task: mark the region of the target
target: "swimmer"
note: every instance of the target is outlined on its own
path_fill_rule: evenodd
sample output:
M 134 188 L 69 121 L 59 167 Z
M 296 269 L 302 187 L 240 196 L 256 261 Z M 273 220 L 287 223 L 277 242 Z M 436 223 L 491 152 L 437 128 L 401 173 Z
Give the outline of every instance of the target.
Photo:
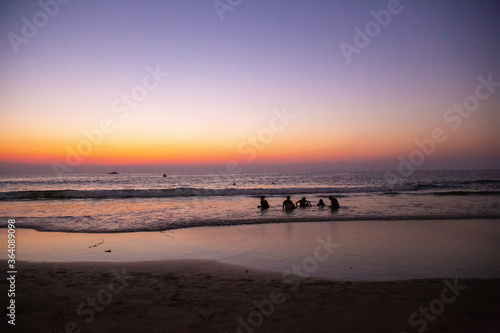
M 330 208 L 333 210 L 339 209 L 340 207 L 339 203 L 338 203 L 337 199 L 332 196 L 329 196 L 329 199 L 331 202 Z
M 290 200 L 290 196 L 287 196 L 287 198 L 283 203 L 282 208 L 283 206 L 283 210 L 288 211 L 293 211 L 296 207 L 292 201 Z
M 270 207 L 268 202 L 267 201 L 266 199 L 265 201 L 265 196 L 261 196 L 260 199 L 260 203 L 261 205 L 257 207 L 260 208 L 262 210 L 268 209 Z
M 296 205 L 300 207 L 301 208 L 311 207 L 312 205 L 310 201 L 306 200 L 306 197 L 303 197 L 302 199 L 296 202 Z

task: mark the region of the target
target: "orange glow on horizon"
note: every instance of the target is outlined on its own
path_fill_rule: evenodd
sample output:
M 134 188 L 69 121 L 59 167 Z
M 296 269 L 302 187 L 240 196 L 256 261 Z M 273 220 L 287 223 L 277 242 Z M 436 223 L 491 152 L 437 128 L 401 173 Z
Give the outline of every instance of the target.
M 172 164 L 210 164 L 225 163 L 234 160 L 240 163 L 319 162 L 350 160 L 369 160 L 397 158 L 399 154 L 406 155 L 418 148 L 412 138 L 395 140 L 391 135 L 375 137 L 367 134 L 351 133 L 337 136 L 316 134 L 313 139 L 311 134 L 289 132 L 278 135 L 270 142 L 256 145 L 249 142 L 248 137 L 214 138 L 209 139 L 205 137 L 180 140 L 159 138 L 152 139 L 122 138 L 108 138 L 99 144 L 89 146 L 84 139 L 74 140 L 43 136 L 23 137 L 4 134 L 0 137 L 0 161 L 41 164 L 54 162 L 65 163 L 68 158 L 80 161 L 78 165 L 147 165 Z M 465 148 L 478 143 L 461 140 L 450 141 L 436 145 L 435 156 L 452 156 L 461 152 Z M 495 145 L 486 141 L 481 144 L 484 152 L 496 150 Z M 422 134 L 421 141 L 427 137 Z M 80 153 L 86 149 L 87 153 Z
M 173 144 L 147 144 L 141 143 L 104 145 L 93 147 L 87 156 L 78 153 L 77 145 L 62 144 L 29 144 L 25 143 L 16 147 L 9 145 L 3 144 L 1 148 L 0 161 L 19 162 L 40 164 L 56 162 L 64 163 L 68 157 L 73 161 L 82 161 L 78 164 L 85 165 L 151 165 L 171 163 L 186 164 L 205 164 L 224 163 L 233 160 L 243 163 L 251 162 L 268 163 L 299 161 L 326 161 L 352 158 L 384 156 L 390 155 L 391 151 L 381 151 L 366 150 L 350 145 L 323 143 L 319 144 L 314 147 L 310 147 L 306 144 L 299 144 L 291 145 L 285 142 L 277 142 L 259 149 L 250 145 L 245 146 L 246 150 L 239 150 L 239 145 L 198 145 L 185 143 Z

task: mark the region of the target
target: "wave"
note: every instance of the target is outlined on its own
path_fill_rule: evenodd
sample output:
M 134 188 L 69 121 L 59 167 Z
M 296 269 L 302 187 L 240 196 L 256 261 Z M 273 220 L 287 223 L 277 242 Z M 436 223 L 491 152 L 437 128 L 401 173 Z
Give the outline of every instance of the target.
M 481 179 L 477 180 L 470 180 L 454 181 L 432 182 L 420 182 L 416 184 L 416 188 L 424 190 L 426 189 L 447 188 L 452 189 L 456 189 L 473 186 L 474 185 L 485 185 L 489 186 L 496 187 L 500 186 L 500 180 L 486 179 Z
M 495 190 L 489 191 L 469 191 L 465 190 L 463 191 L 442 191 L 430 192 L 429 194 L 435 195 L 438 196 L 467 196 L 472 195 L 491 196 L 500 195 L 500 191 L 493 191 Z
M 344 194 L 361 193 L 371 193 L 375 192 L 386 193 L 397 193 L 394 191 L 410 191 L 415 190 L 415 186 L 409 185 L 402 185 L 394 189 L 390 189 L 386 186 L 344 187 L 318 187 L 304 188 L 300 187 L 292 188 L 253 188 L 239 189 L 235 188 L 221 189 L 187 188 L 155 189 L 133 189 L 111 190 L 51 190 L 29 191 L 22 191 L 0 192 L 0 200 L 8 200 L 63 199 L 97 199 L 138 198 L 180 197 L 193 196 L 232 196 L 245 195 L 249 196 L 272 195 L 315 194 L 333 194 L 340 197 Z
M 473 191 L 461 190 L 439 191 L 422 191 L 422 189 L 414 185 L 401 185 L 390 188 L 383 186 L 345 187 L 279 188 L 253 188 L 239 189 L 235 188 L 223 189 L 187 188 L 155 189 L 133 189 L 111 190 L 52 190 L 0 192 L 0 200 L 33 200 L 44 199 L 53 200 L 76 199 L 111 199 L 144 198 L 179 197 L 196 196 L 259 196 L 263 195 L 272 196 L 281 196 L 302 194 L 321 195 L 333 195 L 341 197 L 353 194 L 364 194 L 397 195 L 410 193 L 420 195 L 454 196 L 475 195 L 500 195 L 500 191 L 493 190 L 489 191 Z
M 134 223 L 123 225 L 80 224 L 52 223 L 43 218 L 39 219 L 28 218 L 16 218 L 16 228 L 30 229 L 42 232 L 96 233 L 117 233 L 140 232 L 161 232 L 170 230 L 201 227 L 215 227 L 266 224 L 287 223 L 333 222 L 368 221 L 410 221 L 457 220 L 469 220 L 480 219 L 499 220 L 498 214 L 475 214 L 463 215 L 459 214 L 453 215 L 416 214 L 414 215 L 377 215 L 355 216 L 316 216 L 285 218 L 269 218 L 265 219 L 259 218 L 231 219 L 199 219 L 180 222 L 166 222 L 159 221 L 153 224 L 146 224 Z M 63 220 L 67 217 L 59 217 L 55 218 L 51 218 L 51 222 L 58 220 Z M 0 224 L 0 229 L 6 228 L 6 224 Z

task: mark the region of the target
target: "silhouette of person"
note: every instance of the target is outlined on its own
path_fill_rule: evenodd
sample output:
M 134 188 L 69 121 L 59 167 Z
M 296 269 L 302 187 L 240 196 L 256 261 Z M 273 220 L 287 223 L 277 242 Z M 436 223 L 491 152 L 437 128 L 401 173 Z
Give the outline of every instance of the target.
M 302 199 L 296 202 L 296 205 L 300 207 L 301 208 L 311 207 L 312 205 L 310 201 L 306 200 L 306 197 L 303 197 Z
M 287 198 L 283 203 L 282 208 L 283 206 L 283 210 L 289 211 L 293 211 L 296 207 L 292 201 L 290 200 L 290 196 L 287 196 Z
M 338 202 L 337 199 L 332 196 L 329 196 L 329 199 L 331 202 L 330 208 L 333 210 L 339 209 L 340 207 Z
M 265 196 L 261 196 L 260 199 L 260 203 L 261 205 L 257 207 L 262 209 L 260 210 L 264 210 L 269 208 L 270 207 L 268 202 L 269 201 L 265 200 Z
M 322 207 L 321 208 L 326 206 L 326 205 L 323 200 L 324 199 L 320 199 L 318 204 L 317 205 L 318 207 Z

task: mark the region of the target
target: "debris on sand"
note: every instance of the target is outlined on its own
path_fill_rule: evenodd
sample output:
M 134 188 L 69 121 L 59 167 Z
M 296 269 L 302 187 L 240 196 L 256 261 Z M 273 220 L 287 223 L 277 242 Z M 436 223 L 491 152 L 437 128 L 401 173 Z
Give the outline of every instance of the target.
M 102 240 L 102 241 L 95 244 L 91 246 L 89 246 L 89 248 L 96 247 L 104 243 L 104 240 Z

